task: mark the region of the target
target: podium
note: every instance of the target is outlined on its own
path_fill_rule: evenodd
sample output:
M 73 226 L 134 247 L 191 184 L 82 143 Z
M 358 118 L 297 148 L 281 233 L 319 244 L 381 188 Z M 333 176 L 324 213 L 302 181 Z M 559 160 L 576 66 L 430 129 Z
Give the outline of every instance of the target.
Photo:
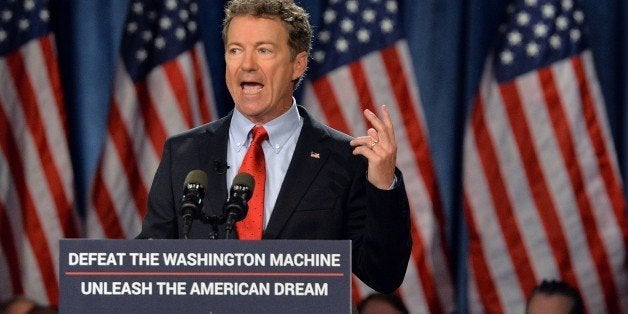
M 274 240 L 252 241 L 228 240 L 110 240 L 64 239 L 60 241 L 60 313 L 306 313 L 351 313 L 350 293 L 351 265 L 350 240 Z

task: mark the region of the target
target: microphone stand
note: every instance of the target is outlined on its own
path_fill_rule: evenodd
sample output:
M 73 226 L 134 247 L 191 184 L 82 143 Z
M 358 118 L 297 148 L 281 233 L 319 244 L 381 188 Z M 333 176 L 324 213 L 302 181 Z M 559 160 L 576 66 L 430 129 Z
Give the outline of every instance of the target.
M 225 235 L 225 239 L 232 239 L 233 229 L 234 225 L 236 221 L 236 214 L 232 212 L 230 212 L 226 219 L 225 230 L 226 234 Z
M 201 217 L 201 221 L 206 224 L 210 224 L 211 230 L 208 238 L 213 240 L 218 239 L 218 226 L 223 224 L 225 223 L 225 219 L 223 215 L 218 216 L 216 215 L 204 215 Z
M 200 220 L 204 223 L 211 225 L 211 231 L 208 239 L 218 239 L 218 225 L 225 224 L 225 239 L 234 239 L 233 231 L 235 223 L 245 217 L 248 210 L 248 206 L 247 202 L 251 195 L 252 190 L 253 180 L 250 174 L 239 174 L 234 180 L 237 182 L 243 181 L 242 184 L 235 184 L 232 186 L 230 196 L 223 207 L 223 211 L 221 215 L 211 215 L 201 214 Z M 238 176 L 241 176 L 238 181 Z M 247 181 L 247 175 L 249 179 Z
M 224 215 L 216 216 L 218 215 L 201 215 L 200 220 L 205 224 L 209 224 L 211 228 L 209 239 L 218 239 L 218 229 L 219 225 L 225 225 L 225 239 L 234 239 L 233 235 L 234 225 L 237 220 L 238 214 L 234 212 L 229 212 L 226 216 Z
M 183 221 L 184 219 L 183 227 L 183 231 L 184 239 L 187 240 L 188 238 L 189 233 L 190 229 L 193 219 L 192 215 L 183 215 Z

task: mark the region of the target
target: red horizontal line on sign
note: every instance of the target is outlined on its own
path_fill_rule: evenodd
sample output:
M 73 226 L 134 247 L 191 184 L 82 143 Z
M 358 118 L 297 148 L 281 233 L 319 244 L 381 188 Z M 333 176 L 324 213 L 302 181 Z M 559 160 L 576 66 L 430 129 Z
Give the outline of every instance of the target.
M 227 273 L 223 272 L 73 272 L 65 272 L 65 275 L 70 276 L 224 276 L 236 276 L 243 277 L 241 276 L 260 277 L 272 277 L 274 276 L 281 277 L 343 277 L 344 273 L 258 273 L 236 272 L 231 272 Z

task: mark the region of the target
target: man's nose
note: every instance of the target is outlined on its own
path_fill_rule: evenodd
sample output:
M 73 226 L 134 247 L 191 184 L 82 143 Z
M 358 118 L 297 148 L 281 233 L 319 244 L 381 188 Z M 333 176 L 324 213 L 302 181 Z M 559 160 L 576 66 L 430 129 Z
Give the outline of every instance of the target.
M 257 62 L 256 58 L 255 53 L 246 53 L 243 59 L 242 65 L 242 69 L 246 71 L 253 71 L 257 69 Z

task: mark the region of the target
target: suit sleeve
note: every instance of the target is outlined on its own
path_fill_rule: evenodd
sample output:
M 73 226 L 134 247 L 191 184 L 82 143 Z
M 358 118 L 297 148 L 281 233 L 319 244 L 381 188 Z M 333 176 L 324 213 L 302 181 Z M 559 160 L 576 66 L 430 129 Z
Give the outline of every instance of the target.
M 353 263 L 353 272 L 364 282 L 372 288 L 383 293 L 391 293 L 400 286 L 404 278 L 412 246 L 410 231 L 410 223 L 409 206 L 401 171 L 396 168 L 397 186 L 391 190 L 381 190 L 370 184 L 366 179 L 366 175 L 357 175 L 349 201 L 350 207 L 349 216 L 347 220 L 349 236 L 352 241 Z
M 172 150 L 172 140 L 167 140 L 165 144 L 160 163 L 152 183 L 149 194 L 148 208 L 142 224 L 142 229 L 140 233 L 136 238 L 139 239 L 153 239 L 174 238 L 178 238 L 178 230 L 177 217 L 174 204 L 174 195 L 172 187 L 172 158 L 171 154 Z

